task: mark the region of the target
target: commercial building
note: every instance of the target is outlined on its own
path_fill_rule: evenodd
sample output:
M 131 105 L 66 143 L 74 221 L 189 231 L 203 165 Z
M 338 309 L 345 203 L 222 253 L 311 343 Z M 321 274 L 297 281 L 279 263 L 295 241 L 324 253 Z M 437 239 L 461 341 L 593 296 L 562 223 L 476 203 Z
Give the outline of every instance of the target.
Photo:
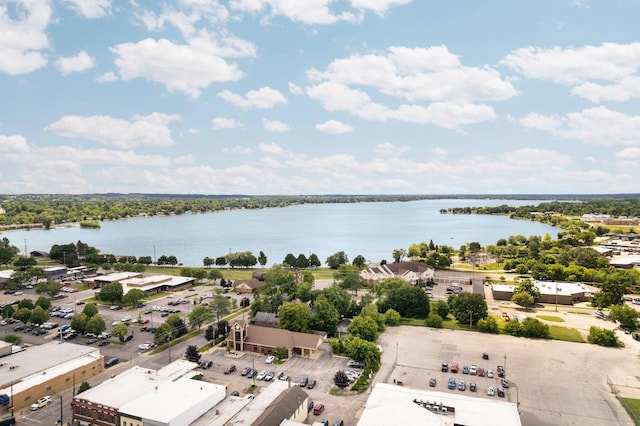
M 92 376 L 103 371 L 104 367 L 104 360 L 98 348 L 66 342 L 55 341 L 41 345 L 28 347 L 24 350 L 1 358 L 0 375 L 0 394 L 8 395 L 12 400 L 15 413 L 26 409 L 39 398 L 78 385 Z
M 541 296 L 539 302 L 552 304 L 556 303 L 564 305 L 570 305 L 581 302 L 586 302 L 591 300 L 596 290 L 582 283 L 578 282 L 543 281 L 533 280 L 533 284 L 540 290 Z M 491 286 L 494 300 L 511 300 L 514 290 L 518 286 L 514 285 L 494 284 Z
M 417 425 L 452 426 L 456 425 L 463 426 L 471 425 L 476 426 L 521 426 L 517 404 L 504 401 L 498 398 L 470 397 L 460 393 L 442 392 L 423 390 L 383 383 L 378 383 L 374 387 L 358 422 L 358 426 Z
M 226 386 L 209 383 L 194 379 L 198 372 L 194 371 L 198 364 L 182 360 L 178 360 L 158 370 L 153 370 L 135 366 L 100 384 L 74 397 L 71 402 L 74 424 L 101 426 L 143 426 L 147 425 L 162 426 L 187 426 L 223 400 L 226 394 Z
M 231 330 L 227 338 L 227 347 L 234 351 L 245 351 L 263 354 L 272 354 L 275 347 L 285 347 L 288 353 L 288 357 L 295 355 L 310 357 L 317 355 L 319 347 L 322 342 L 322 337 L 314 334 L 295 332 L 277 328 L 251 325 L 246 320 L 238 320 L 231 324 Z
M 169 291 L 178 291 L 195 284 L 195 278 L 189 277 L 174 276 L 157 274 L 147 274 L 132 272 L 120 272 L 99 276 L 84 280 L 85 284 L 92 288 L 97 289 L 101 288 L 106 284 L 118 282 L 122 285 L 124 294 L 134 288 L 143 291 L 148 294 L 159 293 Z

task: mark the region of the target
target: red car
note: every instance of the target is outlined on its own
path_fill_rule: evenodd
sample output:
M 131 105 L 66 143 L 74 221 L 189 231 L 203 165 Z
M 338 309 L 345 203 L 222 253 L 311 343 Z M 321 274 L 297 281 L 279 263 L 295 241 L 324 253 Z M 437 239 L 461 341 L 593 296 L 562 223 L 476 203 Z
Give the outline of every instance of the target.
M 102 340 L 99 344 L 99 346 L 105 346 L 110 344 L 110 340 Z
M 234 365 L 230 365 L 224 370 L 224 374 L 231 374 L 232 372 L 236 371 L 236 366 Z
M 478 376 L 484 377 L 485 376 L 485 372 L 484 368 L 480 367 L 479 369 L 478 367 Z
M 458 364 L 456 363 L 452 363 L 450 369 L 451 372 L 453 373 L 457 373 L 458 371 Z

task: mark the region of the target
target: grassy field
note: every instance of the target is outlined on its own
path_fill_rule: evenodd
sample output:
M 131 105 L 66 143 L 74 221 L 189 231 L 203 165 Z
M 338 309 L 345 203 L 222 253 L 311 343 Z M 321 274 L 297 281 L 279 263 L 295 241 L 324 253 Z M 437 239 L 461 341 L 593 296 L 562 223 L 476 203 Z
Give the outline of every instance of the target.
M 579 331 L 577 329 L 551 325 L 549 328 L 550 334 L 552 339 L 570 342 L 582 343 L 586 342 Z
M 628 398 L 620 398 L 622 401 L 625 408 L 630 415 L 633 419 L 636 425 L 640 425 L 640 400 L 636 399 Z

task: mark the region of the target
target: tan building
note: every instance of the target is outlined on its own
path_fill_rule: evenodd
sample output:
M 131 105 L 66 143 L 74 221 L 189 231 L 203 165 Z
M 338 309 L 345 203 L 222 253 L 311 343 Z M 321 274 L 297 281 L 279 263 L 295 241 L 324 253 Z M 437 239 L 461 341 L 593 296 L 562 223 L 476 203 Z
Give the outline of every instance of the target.
M 364 270 L 360 273 L 362 278 L 369 282 L 380 282 L 386 279 L 395 277 L 400 278 L 414 285 L 418 280 L 424 282 L 433 280 L 435 273 L 434 268 L 424 262 L 410 261 L 406 262 L 395 262 L 371 267 Z
M 273 353 L 273 349 L 277 347 L 285 347 L 288 351 L 287 356 L 299 355 L 306 357 L 313 357 L 318 353 L 319 347 L 322 342 L 322 338 L 317 335 L 306 333 L 294 332 L 277 328 L 250 325 L 248 321 L 238 320 L 231 325 L 231 331 L 228 336 L 227 341 L 227 347 L 235 351 L 243 351 L 269 355 Z
M 540 303 L 571 305 L 575 303 L 590 301 L 594 294 L 595 290 L 579 282 L 568 282 L 540 281 L 534 280 L 533 284 L 539 289 L 541 294 Z M 492 284 L 492 291 L 494 300 L 511 300 L 514 291 L 517 286 L 513 285 L 497 284 Z
M 259 291 L 260 288 L 266 284 L 265 282 L 257 279 L 245 280 L 241 280 L 237 279 L 233 284 L 235 291 L 239 294 L 246 293 L 251 294 Z

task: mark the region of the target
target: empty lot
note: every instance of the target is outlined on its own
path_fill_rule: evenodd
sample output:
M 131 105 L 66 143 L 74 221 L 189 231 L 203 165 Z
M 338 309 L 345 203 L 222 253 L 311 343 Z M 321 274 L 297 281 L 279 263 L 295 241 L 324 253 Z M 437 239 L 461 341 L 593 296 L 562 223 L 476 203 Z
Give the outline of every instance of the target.
M 638 370 L 637 348 L 617 349 L 599 347 L 594 345 L 545 340 L 525 339 L 502 335 L 488 335 L 482 333 L 413 327 L 389 327 L 381 338 L 385 350 L 383 354 L 383 367 L 377 379 L 392 383 L 394 379 L 403 381 L 405 386 L 428 389 L 429 377 L 438 378 L 437 391 L 447 391 L 446 380 L 450 377 L 478 382 L 478 394 L 473 394 L 467 390 L 468 395 L 488 398 L 485 387 L 498 384 L 492 379 L 440 372 L 441 362 L 457 362 L 460 366 L 473 364 L 496 371 L 496 365 L 506 365 L 507 378 L 511 384 L 505 399 L 519 404 L 523 425 L 601 425 L 605 424 L 634 425 L 615 397 L 608 383 L 608 378 L 615 380 L 630 376 Z M 489 361 L 482 360 L 482 352 L 490 353 Z

